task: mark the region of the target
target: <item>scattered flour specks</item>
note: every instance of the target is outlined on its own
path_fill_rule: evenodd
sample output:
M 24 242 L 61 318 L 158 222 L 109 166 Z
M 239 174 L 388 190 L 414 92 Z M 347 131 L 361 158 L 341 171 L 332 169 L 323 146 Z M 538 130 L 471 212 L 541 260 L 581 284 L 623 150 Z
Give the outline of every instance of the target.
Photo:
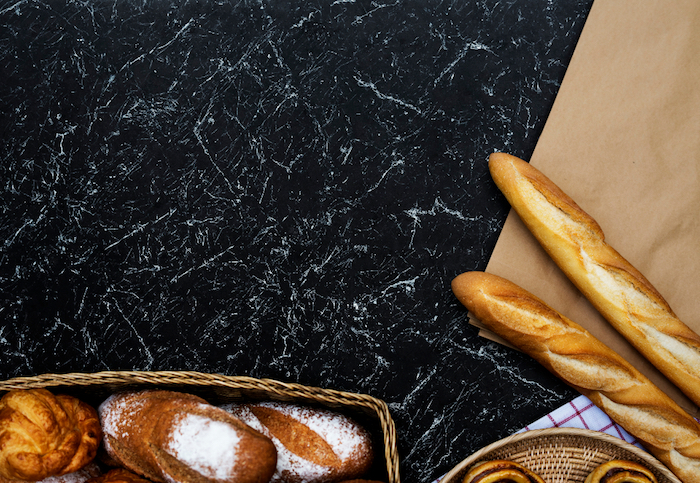
M 165 450 L 177 459 L 188 464 L 204 476 L 219 479 L 230 478 L 235 468 L 237 457 L 237 450 L 240 440 L 240 436 L 234 427 L 228 424 L 193 414 L 187 414 L 177 422 L 172 432 L 171 438 Z

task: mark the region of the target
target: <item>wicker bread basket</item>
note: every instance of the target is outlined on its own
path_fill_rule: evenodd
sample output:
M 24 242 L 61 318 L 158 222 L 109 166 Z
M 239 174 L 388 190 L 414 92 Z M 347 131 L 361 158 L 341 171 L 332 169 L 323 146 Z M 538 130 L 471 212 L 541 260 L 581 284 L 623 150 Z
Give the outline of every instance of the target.
M 478 462 L 499 459 L 508 459 L 521 464 L 538 474 L 548 483 L 582 483 L 591 471 L 600 464 L 613 459 L 621 459 L 634 461 L 647 467 L 654 473 L 660 483 L 681 483 L 677 477 L 650 454 L 629 443 L 608 434 L 585 429 L 569 428 L 554 428 L 528 431 L 510 436 L 483 448 L 462 461 L 441 479 L 439 483 L 461 483 L 469 468 Z
M 36 376 L 14 378 L 0 382 L 0 397 L 7 391 L 18 389 L 47 388 L 53 392 L 73 395 L 96 407 L 110 394 L 118 391 L 151 388 L 161 388 L 195 394 L 216 405 L 232 402 L 267 400 L 298 403 L 332 409 L 353 417 L 372 433 L 377 451 L 370 477 L 391 483 L 400 483 L 399 466 L 395 426 L 386 403 L 371 396 L 281 382 L 269 379 L 258 379 L 242 376 L 229 376 L 194 372 L 162 371 L 158 372 L 120 371 L 107 371 L 94 373 L 47 374 Z

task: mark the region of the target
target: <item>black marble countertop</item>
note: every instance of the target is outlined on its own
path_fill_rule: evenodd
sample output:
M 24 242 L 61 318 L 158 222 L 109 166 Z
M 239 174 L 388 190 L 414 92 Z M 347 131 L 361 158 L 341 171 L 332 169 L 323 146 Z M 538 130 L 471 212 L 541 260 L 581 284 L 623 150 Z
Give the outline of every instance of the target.
M 0 269 L 2 378 L 56 372 L 119 370 L 189 370 L 261 377 L 369 394 L 387 401 L 397 425 L 402 481 L 431 482 L 476 449 L 508 435 L 572 398 L 574 393 L 525 356 L 480 338 L 450 290 L 451 279 L 463 271 L 485 268 L 509 208 L 487 174 L 488 153 L 501 150 L 528 159 L 542 130 L 593 0 L 336 1 L 2 0 L 0 4 Z

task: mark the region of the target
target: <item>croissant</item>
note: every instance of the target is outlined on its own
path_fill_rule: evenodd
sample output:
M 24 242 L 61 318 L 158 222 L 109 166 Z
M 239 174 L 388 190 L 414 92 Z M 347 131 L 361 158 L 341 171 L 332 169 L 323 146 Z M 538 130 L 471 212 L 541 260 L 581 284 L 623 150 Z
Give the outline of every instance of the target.
M 13 480 L 36 481 L 52 476 L 58 476 L 77 471 L 88 464 L 95 458 L 102 436 L 99 420 L 96 410 L 89 405 L 71 396 L 65 395 L 54 395 L 46 389 L 12 390 L 0 398 L 0 480 Z
M 602 464 L 593 470 L 583 483 L 658 483 L 658 481 L 652 472 L 642 465 L 631 461 L 621 460 L 613 460 Z
M 544 483 L 544 480 L 538 475 L 524 466 L 516 462 L 507 460 L 494 460 L 480 463 L 472 467 L 464 477 L 463 483 Z

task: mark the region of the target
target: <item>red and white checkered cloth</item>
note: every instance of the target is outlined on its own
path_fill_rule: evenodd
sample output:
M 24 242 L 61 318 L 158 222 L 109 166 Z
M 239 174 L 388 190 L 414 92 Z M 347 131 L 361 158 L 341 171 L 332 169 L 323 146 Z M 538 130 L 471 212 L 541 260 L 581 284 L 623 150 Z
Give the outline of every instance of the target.
M 622 439 L 643 449 L 641 445 L 635 438 L 614 422 L 601 410 L 597 407 L 585 396 L 581 395 L 545 416 L 521 429 L 518 433 L 530 430 L 558 427 L 569 427 L 587 429 L 606 433 Z
M 604 412 L 597 407 L 585 396 L 581 395 L 543 417 L 516 432 L 519 433 L 530 430 L 551 428 L 556 427 L 567 427 L 580 428 L 603 432 L 622 439 L 643 449 L 637 440 L 609 418 Z M 441 478 L 432 483 L 438 483 Z

